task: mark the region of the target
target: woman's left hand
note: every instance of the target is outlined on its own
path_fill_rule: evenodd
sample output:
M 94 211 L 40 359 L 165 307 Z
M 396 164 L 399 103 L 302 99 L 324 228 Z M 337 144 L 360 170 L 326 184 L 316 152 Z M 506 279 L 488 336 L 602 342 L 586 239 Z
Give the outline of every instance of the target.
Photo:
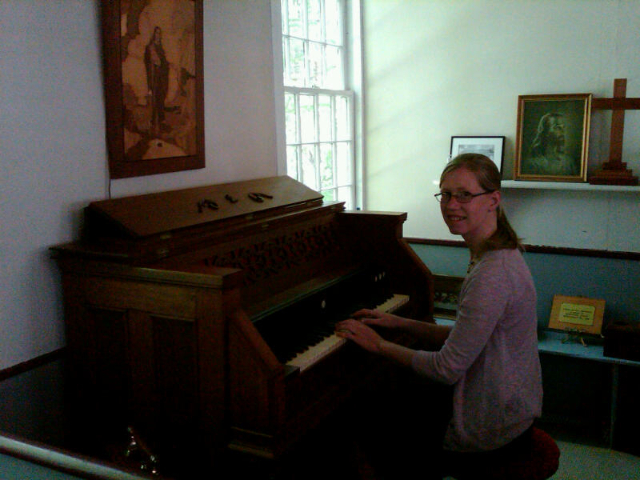
M 366 350 L 373 353 L 380 353 L 380 345 L 383 339 L 375 330 L 358 320 L 353 319 L 350 319 L 340 322 L 336 326 L 336 335 L 353 341 L 361 347 Z

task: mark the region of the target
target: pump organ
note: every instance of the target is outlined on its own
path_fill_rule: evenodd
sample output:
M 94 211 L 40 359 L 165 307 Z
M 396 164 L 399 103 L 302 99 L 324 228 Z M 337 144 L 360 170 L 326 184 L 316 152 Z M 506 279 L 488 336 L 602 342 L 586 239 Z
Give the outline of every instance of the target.
M 276 459 L 341 405 L 357 388 L 377 375 L 379 361 L 332 335 L 334 324 L 362 306 L 385 308 L 418 319 L 431 319 L 433 290 L 431 273 L 401 237 L 405 213 L 345 211 L 342 203 L 324 203 L 320 194 L 287 177 L 268 178 L 93 202 L 85 210 L 85 226 L 80 241 L 51 248 L 62 273 L 72 396 L 78 419 L 96 418 L 105 433 L 133 424 L 166 451 L 190 448 L 194 443 L 204 451 L 240 450 Z

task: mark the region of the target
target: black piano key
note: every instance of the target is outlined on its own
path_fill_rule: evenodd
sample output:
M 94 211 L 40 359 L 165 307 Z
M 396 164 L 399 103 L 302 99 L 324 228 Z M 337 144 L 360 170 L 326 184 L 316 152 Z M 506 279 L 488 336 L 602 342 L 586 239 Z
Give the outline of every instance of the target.
M 390 299 L 393 293 L 388 280 L 380 279 L 383 275 L 374 275 L 365 273 L 348 279 L 333 286 L 328 289 L 294 304 L 266 319 L 260 320 L 260 325 L 256 325 L 263 337 L 278 359 L 284 363 L 330 336 L 334 334 L 336 323 L 352 317 L 353 313 L 362 309 L 372 309 Z

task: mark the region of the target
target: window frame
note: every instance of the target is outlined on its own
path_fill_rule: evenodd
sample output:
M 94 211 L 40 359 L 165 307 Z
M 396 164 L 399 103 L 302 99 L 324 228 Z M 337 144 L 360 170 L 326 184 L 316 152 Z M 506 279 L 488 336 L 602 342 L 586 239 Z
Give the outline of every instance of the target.
M 360 0 L 339 0 L 343 13 L 343 43 L 344 53 L 342 57 L 345 85 L 343 90 L 337 90 L 312 87 L 284 86 L 283 43 L 281 0 L 271 0 L 272 24 L 274 93 L 276 118 L 277 170 L 278 175 L 287 175 L 287 150 L 285 104 L 285 92 L 296 94 L 309 92 L 315 95 L 347 96 L 351 99 L 350 106 L 351 153 L 352 161 L 351 169 L 352 209 L 362 209 L 364 205 L 363 175 L 362 122 L 362 95 L 361 58 L 362 54 L 360 38 L 361 10 Z M 335 178 L 333 187 L 323 189 L 317 177 L 318 190 L 337 190 L 340 186 Z

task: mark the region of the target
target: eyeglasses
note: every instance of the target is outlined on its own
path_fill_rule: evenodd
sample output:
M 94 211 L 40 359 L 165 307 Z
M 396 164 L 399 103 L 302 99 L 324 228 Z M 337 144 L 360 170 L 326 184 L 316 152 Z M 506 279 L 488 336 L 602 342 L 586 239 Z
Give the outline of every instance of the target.
M 441 203 L 445 204 L 449 202 L 453 196 L 459 203 L 468 203 L 472 201 L 476 197 L 487 194 L 493 193 L 493 191 L 488 191 L 480 193 L 475 194 L 465 191 L 456 193 L 446 192 L 441 192 L 434 195 L 437 200 Z

